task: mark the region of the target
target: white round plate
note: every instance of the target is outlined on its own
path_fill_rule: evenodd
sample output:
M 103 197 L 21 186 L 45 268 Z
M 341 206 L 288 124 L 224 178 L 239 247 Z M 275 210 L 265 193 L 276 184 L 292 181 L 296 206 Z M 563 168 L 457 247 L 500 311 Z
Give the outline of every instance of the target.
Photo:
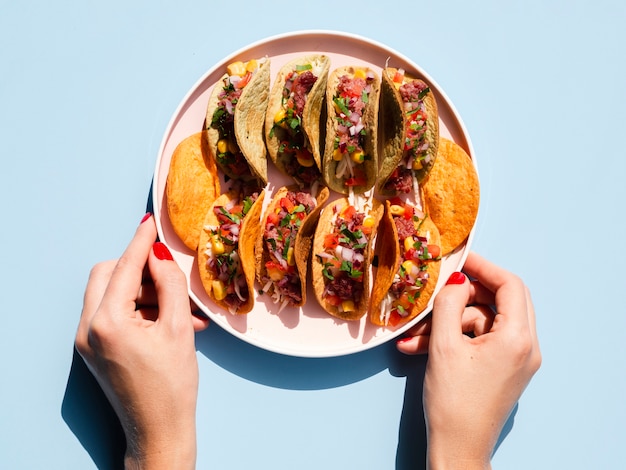
M 312 53 L 324 53 L 331 58 L 331 70 L 342 65 L 366 65 L 380 73 L 385 66 L 400 67 L 427 82 L 437 98 L 440 123 L 440 134 L 453 140 L 465 149 L 475 161 L 469 137 L 455 108 L 443 91 L 427 73 L 405 56 L 377 42 L 355 35 L 329 31 L 303 31 L 276 36 L 254 43 L 225 58 L 208 71 L 189 91 L 174 114 L 164 134 L 157 159 L 153 187 L 153 206 L 159 237 L 170 249 L 175 259 L 188 278 L 190 296 L 212 321 L 240 339 L 264 349 L 283 354 L 301 357 L 331 357 L 356 353 L 382 344 L 396 337 L 424 318 L 432 308 L 432 303 L 414 320 L 396 329 L 373 326 L 365 316 L 358 322 L 347 322 L 331 317 L 318 305 L 310 286 L 307 295 L 307 303 L 301 308 L 286 308 L 278 314 L 278 307 L 265 295 L 259 295 L 255 289 L 255 306 L 248 315 L 233 315 L 214 304 L 206 294 L 200 282 L 195 254 L 184 246 L 172 229 L 165 204 L 165 187 L 171 156 L 177 145 L 185 138 L 203 129 L 207 103 L 213 87 L 223 74 L 227 65 L 236 60 L 247 60 L 266 56 L 271 59 L 272 84 L 279 67 L 293 58 Z M 474 231 L 473 230 L 464 246 L 443 260 L 437 291 L 450 274 L 461 267 L 467 255 Z M 265 198 L 266 204 L 271 197 L 273 189 L 292 182 L 285 177 L 269 161 L 268 166 L 268 185 Z

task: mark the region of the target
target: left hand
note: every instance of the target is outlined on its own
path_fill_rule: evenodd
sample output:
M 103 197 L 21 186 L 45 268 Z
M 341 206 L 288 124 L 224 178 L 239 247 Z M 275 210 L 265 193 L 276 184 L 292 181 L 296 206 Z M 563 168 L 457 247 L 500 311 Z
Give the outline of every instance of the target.
M 163 244 L 155 243 L 156 229 L 153 217 L 149 218 L 141 223 L 127 249 L 119 260 L 101 263 L 92 268 L 84 298 L 84 304 L 75 342 L 76 348 L 106 394 L 121 422 L 127 439 L 126 467 L 161 466 L 168 468 L 194 468 L 196 451 L 195 418 L 198 384 L 198 368 L 193 333 L 208 327 L 208 321 L 192 316 L 185 277 Z

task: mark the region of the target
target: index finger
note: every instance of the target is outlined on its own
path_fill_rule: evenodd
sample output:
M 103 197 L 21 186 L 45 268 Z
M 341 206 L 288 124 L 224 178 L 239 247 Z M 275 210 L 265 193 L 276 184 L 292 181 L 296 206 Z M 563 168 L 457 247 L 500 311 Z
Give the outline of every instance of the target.
M 103 302 L 114 300 L 121 303 L 129 303 L 128 307 L 131 307 L 134 312 L 134 304 L 138 294 L 142 281 L 145 266 L 152 246 L 156 238 L 156 227 L 152 216 L 139 225 L 133 238 L 124 252 L 118 261 L 111 275 L 111 278 L 103 297 Z
M 483 286 L 494 295 L 496 311 L 500 317 L 517 323 L 519 327 L 524 326 L 528 327 L 529 320 L 528 315 L 526 289 L 524 284 L 518 276 L 496 265 L 477 254 L 472 252 L 468 257 L 463 270 L 470 276 L 474 278 Z M 475 290 L 473 293 L 480 292 Z M 469 301 L 475 301 L 475 298 Z

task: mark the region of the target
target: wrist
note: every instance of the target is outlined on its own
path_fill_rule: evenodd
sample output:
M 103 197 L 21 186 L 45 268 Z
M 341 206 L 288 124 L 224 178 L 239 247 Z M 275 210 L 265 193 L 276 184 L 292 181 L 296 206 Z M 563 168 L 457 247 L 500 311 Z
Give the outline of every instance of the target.
M 428 470 L 491 470 L 491 450 L 481 442 L 477 442 L 472 436 L 439 436 L 437 437 L 429 435 L 428 439 L 427 458 L 427 466 Z

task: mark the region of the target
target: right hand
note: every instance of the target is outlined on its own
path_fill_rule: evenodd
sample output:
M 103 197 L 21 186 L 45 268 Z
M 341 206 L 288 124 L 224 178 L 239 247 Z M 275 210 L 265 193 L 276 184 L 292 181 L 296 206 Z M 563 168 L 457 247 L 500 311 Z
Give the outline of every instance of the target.
M 435 299 L 431 321 L 415 326 L 409 333 L 415 336 L 398 341 L 398 350 L 410 354 L 428 352 L 423 398 L 428 439 L 428 458 L 429 468 L 445 467 L 452 464 L 452 468 L 490 468 L 490 459 L 501 431 L 513 408 L 542 362 L 536 331 L 534 310 L 529 291 L 520 278 L 473 253 L 469 254 L 463 271 L 476 281 L 469 282 L 462 273 L 454 273 Z M 468 332 L 473 333 L 473 337 L 463 334 Z

